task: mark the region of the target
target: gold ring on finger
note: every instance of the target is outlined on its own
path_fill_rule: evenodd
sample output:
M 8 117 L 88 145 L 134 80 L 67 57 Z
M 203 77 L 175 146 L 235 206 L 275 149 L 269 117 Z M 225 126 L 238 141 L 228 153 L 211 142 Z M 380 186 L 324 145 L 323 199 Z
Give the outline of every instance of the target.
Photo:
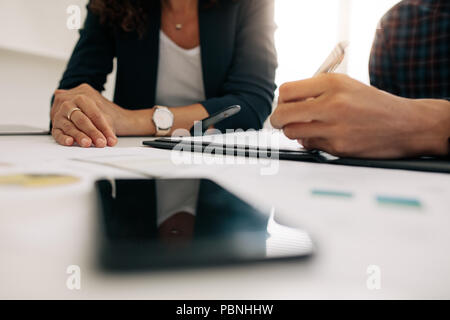
M 77 107 L 72 108 L 69 112 L 68 111 L 67 118 L 70 122 L 71 121 L 71 117 L 74 112 L 77 111 L 81 111 L 81 109 Z

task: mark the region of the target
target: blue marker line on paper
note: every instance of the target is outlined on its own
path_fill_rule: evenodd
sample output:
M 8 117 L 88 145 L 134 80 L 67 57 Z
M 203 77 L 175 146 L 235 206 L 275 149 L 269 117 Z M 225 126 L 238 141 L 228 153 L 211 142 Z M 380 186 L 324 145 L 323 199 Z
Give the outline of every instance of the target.
M 412 198 L 395 197 L 389 196 L 377 196 L 376 199 L 379 204 L 384 205 L 391 205 L 407 207 L 414 208 L 421 208 L 422 206 L 421 202 L 419 200 Z
M 314 196 L 332 197 L 341 198 L 352 198 L 353 196 L 353 194 L 349 192 L 345 192 L 332 190 L 325 190 L 313 189 L 315 190 L 311 190 L 311 194 Z

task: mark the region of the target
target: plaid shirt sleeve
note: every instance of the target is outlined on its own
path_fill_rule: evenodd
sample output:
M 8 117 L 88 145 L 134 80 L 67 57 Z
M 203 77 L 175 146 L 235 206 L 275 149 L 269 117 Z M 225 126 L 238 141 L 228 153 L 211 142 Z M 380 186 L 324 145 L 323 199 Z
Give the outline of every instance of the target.
M 393 58 L 392 60 L 390 49 L 387 45 L 389 41 L 388 33 L 384 27 L 384 23 L 380 22 L 376 32 L 371 54 L 370 59 L 369 71 L 370 75 L 370 81 L 372 85 L 378 88 L 389 92 L 393 94 L 399 95 L 399 89 L 395 87 L 396 80 L 394 78 L 395 73 L 392 70 Z
M 376 32 L 371 54 L 369 68 L 371 84 L 376 87 L 402 97 L 415 98 L 433 98 L 449 100 L 450 92 L 449 70 L 450 66 L 450 0 L 404 0 L 389 11 L 382 19 Z

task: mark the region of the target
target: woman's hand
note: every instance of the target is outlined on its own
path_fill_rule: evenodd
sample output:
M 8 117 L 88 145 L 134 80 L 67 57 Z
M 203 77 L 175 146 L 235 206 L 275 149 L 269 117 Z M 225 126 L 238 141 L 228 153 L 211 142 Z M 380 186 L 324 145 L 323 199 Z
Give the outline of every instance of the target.
M 154 108 L 135 110 L 126 110 L 103 97 L 97 90 L 86 84 L 83 84 L 71 90 L 55 90 L 55 97 L 51 112 L 52 127 L 52 135 L 59 144 L 71 147 L 75 142 L 84 147 L 89 147 L 93 144 L 97 147 L 114 146 L 117 142 L 117 136 L 153 136 L 157 132 L 152 119 Z M 207 118 L 209 114 L 201 103 L 188 106 L 170 108 L 175 117 L 172 131 L 183 128 L 189 131 L 195 121 Z
M 306 80 L 284 84 L 280 89 L 279 105 L 271 118 L 272 126 L 282 129 L 288 138 L 296 139 L 308 149 L 320 149 L 337 156 L 375 158 L 397 158 L 424 155 L 449 155 L 450 119 L 450 102 L 443 100 L 415 100 L 398 97 L 361 83 L 344 75 L 328 74 Z
M 125 129 L 127 120 L 127 110 L 123 109 L 106 99 L 96 90 L 87 84 L 83 84 L 71 90 L 56 90 L 54 101 L 51 111 L 52 129 L 52 134 L 55 140 L 61 145 L 70 146 L 75 142 L 82 147 L 89 147 L 93 144 L 97 147 L 114 146 L 117 142 L 117 138 L 116 134 L 120 134 Z

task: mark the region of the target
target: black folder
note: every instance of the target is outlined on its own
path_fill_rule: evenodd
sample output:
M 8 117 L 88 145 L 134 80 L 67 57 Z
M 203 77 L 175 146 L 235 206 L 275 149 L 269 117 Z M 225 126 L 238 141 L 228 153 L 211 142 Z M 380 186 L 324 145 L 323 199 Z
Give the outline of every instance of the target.
M 443 173 L 450 173 L 450 158 L 433 158 L 429 157 L 394 160 L 379 160 L 367 159 L 345 158 L 338 158 L 321 151 L 316 150 L 310 151 L 303 151 L 283 150 L 251 147 L 243 145 L 228 145 L 216 143 L 170 138 L 160 138 L 152 141 L 144 141 L 143 144 L 154 148 L 171 150 L 177 147 L 177 150 L 192 152 L 207 152 L 211 154 L 229 155 L 249 157 L 266 158 L 277 158 L 281 160 L 299 161 L 340 165 L 366 167 L 403 170 Z

